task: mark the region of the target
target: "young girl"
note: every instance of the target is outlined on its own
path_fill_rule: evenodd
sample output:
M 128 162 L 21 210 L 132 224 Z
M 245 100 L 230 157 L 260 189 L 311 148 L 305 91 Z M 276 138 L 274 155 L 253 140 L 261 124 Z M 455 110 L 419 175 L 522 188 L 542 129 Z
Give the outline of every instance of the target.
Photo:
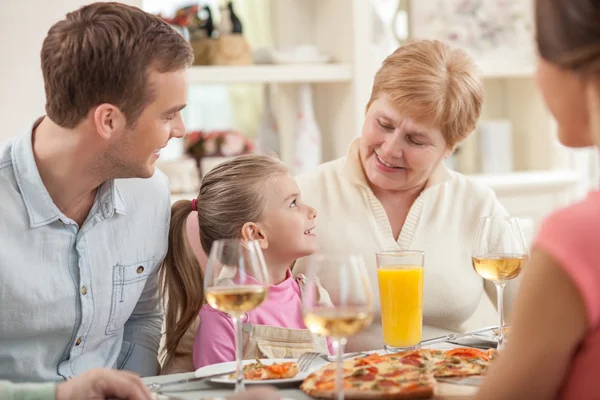
M 600 398 L 600 299 L 600 191 L 591 191 L 586 198 L 552 214 L 541 225 L 532 249 L 530 262 L 524 273 L 508 344 L 496 362 L 492 364 L 477 398 L 483 400 L 520 399 L 596 399 Z M 538 66 L 537 81 L 541 92 L 558 125 L 560 142 L 569 147 L 600 146 L 600 2 L 588 0 L 537 0 L 536 7 L 538 48 L 541 59 Z
M 301 311 L 302 276 L 293 278 L 290 268 L 297 259 L 313 253 L 318 249 L 314 234 L 316 210 L 302 202 L 298 186 L 282 162 L 270 156 L 248 155 L 239 157 L 217 166 L 204 177 L 196 200 L 182 200 L 173 204 L 169 237 L 169 248 L 161 273 L 162 290 L 166 305 L 165 323 L 166 327 L 165 358 L 162 371 L 171 373 L 191 369 L 192 352 L 194 369 L 215 363 L 235 360 L 234 326 L 230 317 L 204 303 L 203 288 L 203 272 L 189 245 L 189 239 L 186 232 L 186 221 L 191 211 L 197 211 L 202 250 L 208 254 L 214 241 L 220 239 L 238 238 L 246 240 L 258 240 L 261 245 L 271 284 L 267 300 L 258 308 L 249 312 L 243 322 L 244 358 L 273 358 L 296 357 L 307 351 L 329 352 L 327 341 L 305 329 Z M 321 291 L 322 300 L 327 298 L 326 292 Z M 192 331 L 196 337 L 191 341 Z

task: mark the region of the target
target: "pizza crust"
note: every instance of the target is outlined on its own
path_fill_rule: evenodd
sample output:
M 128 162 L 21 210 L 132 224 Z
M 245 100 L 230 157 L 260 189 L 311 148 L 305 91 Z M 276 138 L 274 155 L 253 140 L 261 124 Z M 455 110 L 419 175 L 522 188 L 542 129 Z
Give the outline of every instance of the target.
M 385 400 L 416 399 L 424 399 L 433 397 L 434 393 L 434 384 L 430 385 L 432 386 L 419 388 L 413 390 L 394 393 L 390 393 L 374 391 L 370 392 L 366 391 L 353 390 L 349 389 L 344 390 L 344 398 L 351 400 L 358 400 L 362 399 L 366 400 L 387 399 Z M 308 396 L 319 399 L 335 399 L 335 391 L 320 391 L 316 390 L 310 391 L 304 391 Z

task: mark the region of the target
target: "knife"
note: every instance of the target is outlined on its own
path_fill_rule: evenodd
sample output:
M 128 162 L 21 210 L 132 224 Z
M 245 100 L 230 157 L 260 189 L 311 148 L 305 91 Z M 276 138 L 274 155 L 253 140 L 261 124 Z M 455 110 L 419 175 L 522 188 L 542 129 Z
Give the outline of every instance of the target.
M 483 328 L 460 334 L 455 333 L 442 336 L 425 340 L 421 342 L 421 346 L 426 346 L 437 343 L 452 341 L 454 341 L 461 338 L 473 335 L 471 334 L 481 333 L 495 329 L 497 329 L 497 325 L 494 326 Z
M 159 392 L 160 393 L 164 387 L 169 386 L 197 382 L 226 375 L 229 375 L 236 372 L 236 369 L 231 371 L 227 371 L 219 373 L 197 377 L 193 377 L 172 381 L 161 383 L 157 382 L 153 382 L 146 385 L 151 391 Z

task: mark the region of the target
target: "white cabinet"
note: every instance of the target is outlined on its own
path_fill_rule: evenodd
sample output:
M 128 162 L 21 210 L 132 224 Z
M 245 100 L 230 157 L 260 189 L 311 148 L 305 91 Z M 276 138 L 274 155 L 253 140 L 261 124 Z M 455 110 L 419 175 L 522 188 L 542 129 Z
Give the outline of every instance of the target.
M 297 107 L 297 84 L 307 82 L 312 84 L 316 119 L 323 136 L 323 160 L 328 161 L 344 155 L 350 141 L 359 134 L 374 75 L 382 60 L 381 30 L 388 29 L 376 19 L 372 0 L 271 0 L 267 6 L 270 17 L 274 47 L 282 47 L 305 44 L 315 45 L 320 52 L 333 56 L 333 63 L 314 65 L 257 65 L 238 67 L 193 67 L 190 74 L 191 84 L 221 83 L 246 83 L 270 85 L 275 96 L 273 103 L 280 130 L 281 157 L 290 166 L 292 158 L 293 138 Z M 466 170 L 467 174 L 491 186 L 509 212 L 529 222 L 529 237 L 533 234 L 540 220 L 549 212 L 580 197 L 595 180 L 595 155 L 589 151 L 574 152 L 558 144 L 555 124 L 548 112 L 536 87 L 534 78 L 535 66 L 531 63 L 510 60 L 505 62 L 479 63 L 487 94 L 481 119 L 507 119 L 511 121 L 513 134 L 513 163 L 515 172 L 497 176 L 481 176 L 475 164 Z M 464 144 L 477 154 L 476 133 Z

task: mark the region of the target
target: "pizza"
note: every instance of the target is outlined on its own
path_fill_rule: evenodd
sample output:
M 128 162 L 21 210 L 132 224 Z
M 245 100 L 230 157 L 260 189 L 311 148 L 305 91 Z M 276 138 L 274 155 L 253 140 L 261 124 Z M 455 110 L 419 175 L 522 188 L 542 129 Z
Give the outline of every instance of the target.
M 444 351 L 440 356 L 435 358 L 433 362 L 432 371 L 435 377 L 462 377 L 476 375 L 481 375 L 486 371 L 490 361 L 496 353 L 496 349 L 492 349 L 485 351 L 472 348 L 456 348 L 450 350 Z
M 436 377 L 453 377 L 479 375 L 484 373 L 495 353 L 495 349 L 486 351 L 470 348 L 458 348 L 444 351 L 429 349 L 422 349 L 383 355 L 375 353 L 366 356 L 345 360 L 343 365 L 344 371 L 343 387 L 346 399 L 415 399 L 428 398 L 434 395 L 436 384 Z M 330 363 L 310 374 L 303 382 L 300 387 L 308 396 L 324 399 L 333 399 L 335 395 L 335 381 L 336 367 L 335 363 Z
M 261 380 L 284 379 L 289 379 L 295 377 L 299 371 L 298 366 L 295 362 L 291 362 L 267 364 L 262 363 L 258 358 L 256 362 L 244 365 L 243 370 L 244 380 Z M 235 374 L 231 374 L 230 378 L 235 380 Z

